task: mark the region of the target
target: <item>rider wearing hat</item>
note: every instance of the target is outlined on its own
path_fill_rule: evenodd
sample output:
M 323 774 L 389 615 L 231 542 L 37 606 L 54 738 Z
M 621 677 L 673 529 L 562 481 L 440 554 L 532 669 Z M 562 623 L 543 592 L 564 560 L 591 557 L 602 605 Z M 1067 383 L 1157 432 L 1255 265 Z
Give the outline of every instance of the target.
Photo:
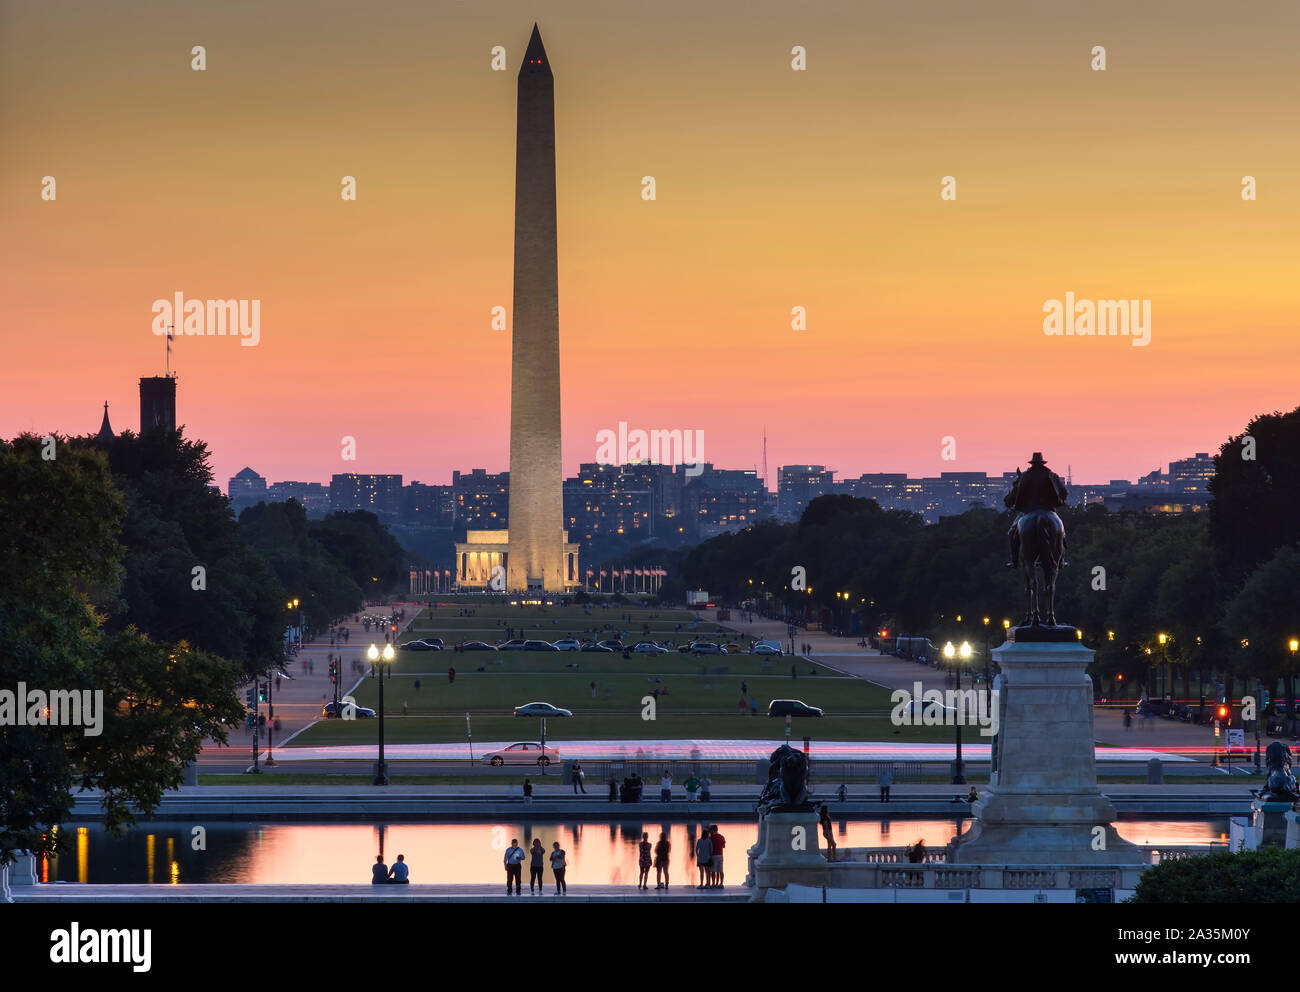
M 1063 480 L 1055 473 L 1049 470 L 1040 452 L 1033 452 L 1029 467 L 1023 474 L 1017 468 L 1017 476 L 1012 488 L 1005 498 L 1005 505 L 1018 511 L 1008 532 L 1011 552 L 1011 560 L 1007 567 L 1019 567 L 1019 536 L 1017 523 L 1022 513 L 1034 511 L 1053 511 L 1066 504 L 1068 493 Z

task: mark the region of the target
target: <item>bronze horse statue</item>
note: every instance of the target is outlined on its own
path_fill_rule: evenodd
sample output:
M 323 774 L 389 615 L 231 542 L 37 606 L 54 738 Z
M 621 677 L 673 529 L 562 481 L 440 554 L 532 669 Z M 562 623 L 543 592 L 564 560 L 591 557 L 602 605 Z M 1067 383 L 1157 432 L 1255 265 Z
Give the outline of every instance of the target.
M 1022 475 L 1018 470 L 1016 480 L 1005 500 L 1006 505 L 1020 511 L 1010 531 L 1013 564 L 1019 564 L 1025 578 L 1027 607 L 1022 625 L 1057 625 L 1054 609 L 1054 595 L 1057 576 L 1064 562 L 1065 527 L 1055 510 L 1066 503 L 1067 490 L 1059 476 L 1047 469 L 1041 453 L 1034 452 L 1028 469 Z M 1038 568 L 1042 570 L 1042 582 L 1038 580 Z
M 1064 524 L 1054 511 L 1040 511 L 1024 513 L 1016 522 L 1020 543 L 1020 562 L 1025 581 L 1027 605 L 1023 624 L 1057 626 L 1054 610 L 1054 597 L 1056 581 L 1064 556 Z M 1037 573 L 1040 566 L 1042 574 L 1041 584 Z

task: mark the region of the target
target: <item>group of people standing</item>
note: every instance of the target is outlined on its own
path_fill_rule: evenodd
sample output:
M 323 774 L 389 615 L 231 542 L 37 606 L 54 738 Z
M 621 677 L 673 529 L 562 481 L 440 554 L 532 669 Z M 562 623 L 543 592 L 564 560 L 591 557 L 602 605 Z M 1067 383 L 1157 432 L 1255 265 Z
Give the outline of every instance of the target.
M 530 893 L 545 893 L 544 875 L 548 854 L 540 838 L 534 838 L 530 849 L 525 851 L 514 837 L 505 853 L 504 859 L 507 881 L 507 895 L 514 894 L 521 894 L 522 865 L 526 859 L 530 862 Z M 555 894 L 568 894 L 565 878 L 568 856 L 557 839 L 549 853 L 549 862 L 554 877 Z
M 717 825 L 713 824 L 707 827 L 694 845 L 695 863 L 700 876 L 696 889 L 723 888 L 723 853 L 726 842 Z M 656 874 L 656 890 L 668 890 L 671 844 L 665 831 L 660 833 L 658 842 L 652 845 L 647 831 L 639 842 L 639 869 L 638 890 L 648 891 L 649 869 L 654 866 Z

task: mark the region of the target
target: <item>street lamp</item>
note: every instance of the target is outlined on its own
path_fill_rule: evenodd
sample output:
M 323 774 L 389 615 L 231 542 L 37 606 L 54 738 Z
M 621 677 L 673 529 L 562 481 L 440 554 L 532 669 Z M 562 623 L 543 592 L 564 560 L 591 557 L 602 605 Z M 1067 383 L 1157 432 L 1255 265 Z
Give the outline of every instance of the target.
M 395 656 L 392 644 L 386 644 L 381 653 L 376 644 L 372 643 L 366 653 L 371 665 L 371 677 L 377 677 L 379 686 L 379 717 L 378 756 L 373 785 L 386 787 L 389 783 L 384 753 L 384 682 L 386 677 L 391 677 L 391 664 Z M 380 662 L 381 657 L 383 663 L 381 668 Z
M 967 784 L 963 772 L 961 725 L 964 714 L 964 707 L 959 703 L 954 714 L 955 738 L 956 753 L 951 783 L 959 785 Z M 962 642 L 960 653 L 949 640 L 943 647 L 943 653 L 946 659 L 955 666 L 955 658 L 959 653 L 962 658 L 970 658 L 970 645 L 966 642 Z M 958 676 L 958 687 L 960 687 L 960 680 Z
M 985 616 L 983 620 L 985 644 L 984 681 L 985 687 L 985 691 L 988 691 L 990 683 L 990 667 L 991 655 L 989 633 L 991 618 Z
M 1297 651 L 1300 651 L 1300 639 L 1293 637 L 1288 642 L 1290 654 L 1290 659 L 1288 685 L 1288 695 L 1292 697 L 1288 699 L 1287 706 L 1291 727 L 1290 733 L 1293 740 L 1296 735 L 1296 730 L 1294 688 L 1294 669 Z

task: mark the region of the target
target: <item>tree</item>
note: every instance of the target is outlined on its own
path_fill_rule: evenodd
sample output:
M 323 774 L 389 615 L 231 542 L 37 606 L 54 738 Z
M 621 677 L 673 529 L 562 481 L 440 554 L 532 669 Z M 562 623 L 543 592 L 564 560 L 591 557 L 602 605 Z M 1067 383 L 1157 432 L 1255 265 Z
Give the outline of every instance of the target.
M 307 521 L 307 534 L 333 557 L 368 599 L 377 599 L 397 586 L 403 579 L 405 554 L 401 546 L 381 523 L 375 514 L 365 511 L 333 512 L 320 521 Z
M 1270 558 L 1279 547 L 1300 543 L 1300 515 L 1295 512 L 1296 496 L 1300 491 L 1300 408 L 1285 414 L 1278 412 L 1253 418 L 1243 433 L 1226 441 L 1215 460 L 1216 472 L 1209 486 L 1213 499 L 1209 506 L 1210 532 L 1217 562 L 1229 589 L 1244 579 L 1250 571 Z
M 1276 552 L 1272 558 L 1252 572 L 1237 594 L 1227 604 L 1221 626 L 1226 643 L 1241 646 L 1230 653 L 1239 660 L 1238 667 L 1254 674 L 1273 686 L 1280 676 L 1285 682 L 1288 701 L 1295 699 L 1293 660 L 1288 645 L 1291 638 L 1300 637 L 1300 604 L 1296 597 L 1297 577 L 1300 573 L 1300 548 L 1284 547 Z M 1295 706 L 1287 706 L 1294 733 Z
M 153 642 L 134 629 L 109 634 L 94 609 L 101 598 L 114 596 L 122 575 L 120 530 L 126 511 L 123 495 L 115 488 L 103 453 L 56 438 L 52 460 L 41 457 L 45 446 L 39 438 L 25 434 L 10 443 L 0 441 L 0 572 L 6 580 L 0 587 L 0 670 L 29 690 L 79 692 L 100 693 L 102 724 L 98 735 L 83 711 L 81 725 L 36 724 L 29 710 L 27 726 L 0 725 L 0 863 L 12 862 L 14 849 L 49 854 L 64 845 L 63 832 L 49 830 L 71 814 L 73 786 L 101 789 L 106 825 L 111 830 L 133 821 L 132 806 L 149 813 L 165 791 L 180 785 L 184 763 L 197 757 L 205 736 L 225 743 L 227 726 L 243 714 L 232 687 L 240 672 L 234 664 L 184 645 Z
M 1204 856 L 1162 861 L 1142 872 L 1130 901 L 1135 903 L 1236 904 L 1281 903 L 1293 904 L 1300 900 L 1300 849 L 1263 848 L 1255 851 L 1217 852 Z
M 242 541 L 225 497 L 213 489 L 205 443 L 186 441 L 181 431 L 151 430 L 139 436 L 126 432 L 105 443 L 92 437 L 69 442 L 79 450 L 105 450 L 113 479 L 125 502 L 121 536 L 125 548 L 121 594 L 110 604 L 106 630 L 119 633 L 133 626 L 159 642 L 184 641 L 198 649 L 241 663 L 246 674 L 256 674 L 283 663 L 284 592 L 264 561 Z

